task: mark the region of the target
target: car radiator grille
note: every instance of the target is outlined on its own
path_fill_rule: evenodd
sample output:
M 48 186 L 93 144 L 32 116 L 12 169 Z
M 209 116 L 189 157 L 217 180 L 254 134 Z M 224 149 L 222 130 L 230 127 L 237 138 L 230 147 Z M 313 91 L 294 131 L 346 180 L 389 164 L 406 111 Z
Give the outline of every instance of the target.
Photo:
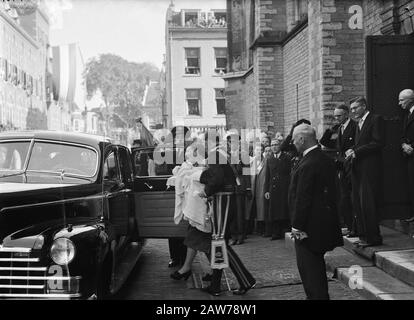
M 13 297 L 37 295 L 42 295 L 46 293 L 47 283 L 47 267 L 41 265 L 39 255 L 33 254 L 30 249 L 22 248 L 4 248 L 0 248 L 0 297 Z

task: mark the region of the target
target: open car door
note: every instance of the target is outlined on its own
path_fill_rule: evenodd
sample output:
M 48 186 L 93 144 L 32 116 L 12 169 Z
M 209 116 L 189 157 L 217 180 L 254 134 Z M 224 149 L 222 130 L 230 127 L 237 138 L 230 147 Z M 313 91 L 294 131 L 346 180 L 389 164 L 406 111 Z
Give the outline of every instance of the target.
M 154 147 L 132 148 L 132 161 L 135 171 L 134 184 L 135 212 L 138 228 L 139 236 L 143 238 L 164 238 L 185 237 L 186 231 L 188 227 L 188 223 L 184 221 L 177 225 L 174 222 L 175 200 L 175 191 L 174 187 L 167 187 L 167 180 L 172 174 L 172 165 L 156 165 L 153 160 L 153 155 Z

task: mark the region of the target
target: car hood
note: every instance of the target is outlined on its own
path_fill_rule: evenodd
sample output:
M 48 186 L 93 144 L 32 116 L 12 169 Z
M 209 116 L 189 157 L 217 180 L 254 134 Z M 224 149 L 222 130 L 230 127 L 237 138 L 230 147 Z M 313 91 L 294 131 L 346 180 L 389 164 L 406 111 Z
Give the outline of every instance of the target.
M 98 184 L 93 183 L 83 184 L 47 184 L 6 182 L 4 183 L 0 183 L 0 214 L 3 208 L 9 207 L 43 203 L 47 202 L 79 198 L 90 196 L 95 194 L 102 193 L 102 187 Z
M 101 211 L 102 203 L 102 187 L 98 184 L 65 185 L 47 184 L 0 183 L 0 242 L 8 236 L 22 230 L 29 231 L 30 235 L 42 233 L 46 229 L 53 225 L 66 224 L 71 219 L 96 219 L 96 215 Z M 25 238 L 20 233 L 18 238 Z

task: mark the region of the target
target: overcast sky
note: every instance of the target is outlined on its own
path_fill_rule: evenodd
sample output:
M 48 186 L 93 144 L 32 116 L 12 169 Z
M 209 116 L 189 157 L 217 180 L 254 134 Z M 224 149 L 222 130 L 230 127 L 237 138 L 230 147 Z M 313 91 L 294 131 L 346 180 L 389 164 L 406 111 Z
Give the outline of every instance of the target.
M 130 61 L 141 62 L 153 62 L 156 66 L 161 67 L 165 47 L 164 40 L 166 10 L 172 0 L 44 0 L 50 9 L 51 21 L 50 40 L 51 46 L 76 42 L 80 46 L 85 62 L 92 57 L 104 53 L 114 53 Z M 226 0 L 174 0 L 176 10 L 185 9 L 202 9 L 206 11 L 210 9 L 224 9 L 226 5 Z

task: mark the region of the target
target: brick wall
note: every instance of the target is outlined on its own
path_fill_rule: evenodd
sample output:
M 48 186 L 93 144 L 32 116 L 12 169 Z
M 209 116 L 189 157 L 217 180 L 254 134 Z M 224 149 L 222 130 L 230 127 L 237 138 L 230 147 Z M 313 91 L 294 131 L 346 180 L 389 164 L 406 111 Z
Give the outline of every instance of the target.
M 280 47 L 257 47 L 257 63 L 254 70 L 258 78 L 258 91 L 260 118 L 260 128 L 264 131 L 273 134 L 276 128 L 278 131 L 283 125 L 283 117 L 280 116 L 283 114 L 283 79 L 282 81 L 283 70 L 282 51 Z
M 363 0 L 364 21 L 364 25 L 365 35 L 381 35 L 381 30 L 382 22 L 380 14 L 383 10 L 383 5 L 382 1 L 372 0 Z
M 322 94 L 321 90 L 322 84 L 322 54 L 329 54 L 329 50 L 323 50 L 322 43 L 322 23 L 327 20 L 322 20 L 321 8 L 321 4 L 319 0 L 309 0 L 308 21 L 308 25 L 309 39 L 313 40 L 309 42 L 309 52 L 308 56 L 309 62 L 309 100 L 310 112 L 308 118 L 319 132 L 323 130 L 320 119 L 323 118 L 323 114 L 321 110 L 322 98 Z
M 293 123 L 302 118 L 306 118 L 309 119 L 309 64 L 308 53 L 309 49 L 308 42 L 309 37 L 307 26 L 302 30 L 297 35 L 284 45 L 283 50 L 284 71 L 283 76 L 284 104 L 283 116 L 284 120 L 284 126 L 279 130 L 288 134 Z
M 366 35 L 397 34 L 409 34 L 414 32 L 413 26 L 414 24 L 414 20 L 412 24 L 409 17 L 414 13 L 414 0 L 397 0 L 399 1 L 386 0 L 382 1 L 370 0 L 363 1 L 364 17 L 364 27 Z M 404 9 L 407 7 L 411 9 L 411 13 Z
M 310 70 L 310 101 L 311 111 L 310 116 L 312 124 L 316 127 L 320 136 L 327 127 L 332 125 L 334 107 L 347 102 L 356 95 L 365 95 L 365 54 L 364 33 L 363 29 L 355 29 L 350 22 L 351 17 L 356 13 L 349 8 L 356 5 L 362 7 L 362 0 L 310 0 L 309 5 L 309 39 L 316 39 L 310 42 L 309 48 Z
M 367 35 L 394 34 L 408 34 L 413 32 L 409 12 L 404 8 L 408 6 L 414 13 L 414 0 L 308 0 L 308 25 L 282 46 L 278 45 L 259 44 L 254 50 L 253 72 L 242 79 L 228 81 L 226 102 L 229 109 L 227 120 L 230 127 L 258 127 L 270 133 L 278 131 L 288 132 L 292 124 L 298 118 L 306 118 L 310 120 L 320 136 L 327 127 L 332 125 L 334 108 L 339 104 L 346 103 L 355 95 L 365 95 L 365 43 Z M 256 35 L 268 32 L 284 32 L 292 22 L 293 9 L 291 0 L 283 1 L 255 0 L 256 14 Z M 362 29 L 352 27 L 351 18 L 355 15 L 356 9 L 350 10 L 354 5 L 362 7 L 363 21 Z M 297 87 L 299 111 L 297 111 Z
M 330 23 L 325 24 L 322 31 L 322 36 L 323 46 L 329 49 L 329 55 L 323 55 L 323 74 L 322 89 L 323 99 L 322 108 L 325 112 L 325 127 L 331 124 L 333 120 L 332 115 L 333 109 L 338 105 L 342 103 L 348 103 L 351 98 L 365 94 L 365 56 L 364 31 L 360 29 L 352 29 L 349 25 L 350 18 L 354 15 L 348 11 L 353 6 L 358 5 L 362 7 L 362 1 L 354 0 L 335 0 L 335 7 L 325 7 L 321 10 L 329 12 L 329 17 Z M 340 77 L 331 76 L 331 71 L 341 73 Z
M 259 28 L 257 34 L 261 32 L 268 31 L 282 31 L 286 30 L 286 2 L 280 0 L 276 1 L 270 0 L 260 0 L 256 2 L 256 6 L 258 13 L 256 17 L 257 24 Z
M 230 79 L 226 80 L 226 121 L 228 129 L 253 128 L 258 127 L 256 120 L 259 113 L 258 108 L 258 99 L 257 92 L 258 92 L 254 73 L 250 73 L 245 77 Z

